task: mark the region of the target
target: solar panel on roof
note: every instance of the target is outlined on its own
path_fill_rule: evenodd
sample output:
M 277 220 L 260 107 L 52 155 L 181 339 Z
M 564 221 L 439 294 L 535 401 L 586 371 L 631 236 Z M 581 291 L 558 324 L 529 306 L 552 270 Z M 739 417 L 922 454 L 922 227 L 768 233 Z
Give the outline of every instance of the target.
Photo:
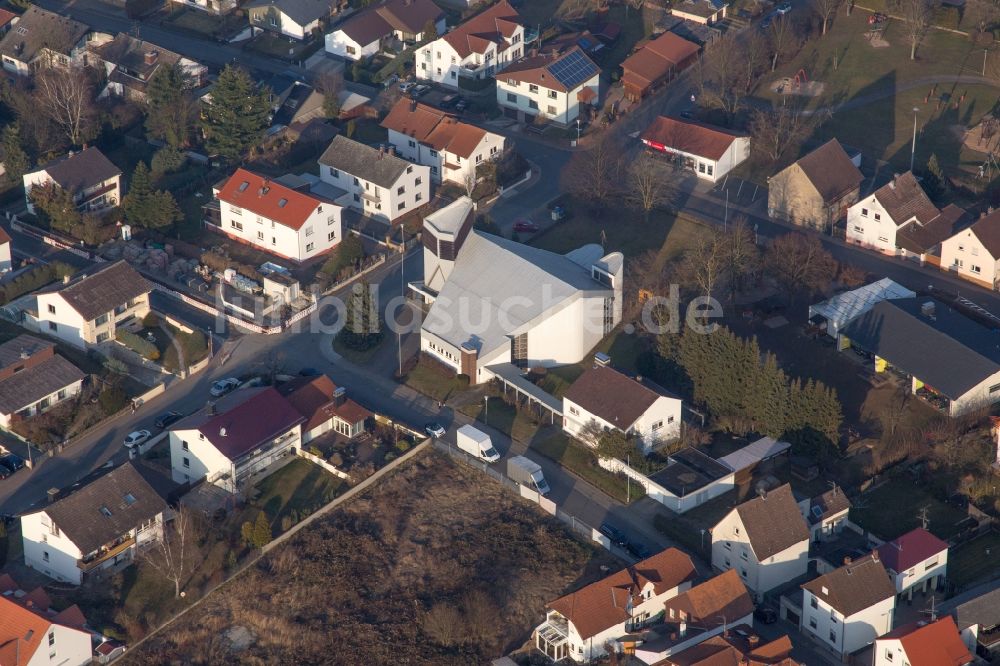
M 567 88 L 572 89 L 581 83 L 595 76 L 598 72 L 596 66 L 581 51 L 574 51 L 548 67 L 551 74 Z

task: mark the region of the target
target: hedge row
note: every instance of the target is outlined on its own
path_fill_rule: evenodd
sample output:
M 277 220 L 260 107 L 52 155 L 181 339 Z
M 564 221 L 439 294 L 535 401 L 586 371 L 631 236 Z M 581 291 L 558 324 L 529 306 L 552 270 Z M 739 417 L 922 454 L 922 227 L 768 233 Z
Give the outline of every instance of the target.
M 155 345 L 142 337 L 126 330 L 122 329 L 117 332 L 116 339 L 131 350 L 139 354 L 148 360 L 155 361 L 159 359 L 160 355 L 159 351 Z
M 65 276 L 71 276 L 77 271 L 74 267 L 62 262 L 54 262 L 50 264 L 38 266 L 22 274 L 0 287 L 0 300 L 2 304 L 6 304 L 25 294 L 33 292 L 50 283 Z

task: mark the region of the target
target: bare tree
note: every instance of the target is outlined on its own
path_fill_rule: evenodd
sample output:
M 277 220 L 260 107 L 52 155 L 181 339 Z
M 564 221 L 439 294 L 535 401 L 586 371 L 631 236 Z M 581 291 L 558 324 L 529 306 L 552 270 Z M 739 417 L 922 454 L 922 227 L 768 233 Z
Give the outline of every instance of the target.
M 340 117 L 341 109 L 339 95 L 343 90 L 345 85 L 342 72 L 326 72 L 320 75 L 316 81 L 316 90 L 322 94 L 324 98 L 323 105 L 324 112 L 327 118 L 334 119 Z
M 822 35 L 826 34 L 830 20 L 839 8 L 843 0 L 812 0 L 816 12 L 822 20 Z
M 812 127 L 809 117 L 805 116 L 797 106 L 782 105 L 767 109 L 755 107 L 750 116 L 750 129 L 753 147 L 765 155 L 773 162 L 777 161 L 789 147 L 796 145 L 808 134 Z
M 761 75 L 765 71 L 770 52 L 770 46 L 768 38 L 759 31 L 752 31 L 744 44 L 744 61 L 743 65 L 744 75 L 744 93 L 749 94 L 755 86 Z
M 731 223 L 721 237 L 724 271 L 725 277 L 729 284 L 731 300 L 735 301 L 735 296 L 741 285 L 758 271 L 761 261 L 760 251 L 755 241 L 754 233 L 750 228 L 745 217 L 739 214 Z
M 811 293 L 823 291 L 833 280 L 838 263 L 824 247 L 817 236 L 798 233 L 789 233 L 775 238 L 768 249 L 765 258 L 765 263 L 770 272 L 782 286 L 789 296 L 799 292 Z
M 748 59 L 743 44 L 736 39 L 735 32 L 728 32 L 707 47 L 704 55 L 699 61 L 695 71 L 698 81 L 703 102 L 708 106 L 718 108 L 727 114 L 731 122 L 743 105 L 747 93 L 746 78 L 746 63 Z
M 421 620 L 421 627 L 435 642 L 444 647 L 451 647 L 462 642 L 464 629 L 462 616 L 458 609 L 450 604 L 443 602 L 439 602 L 434 604 L 430 610 L 425 613 Z
M 771 72 L 775 71 L 778 60 L 785 57 L 793 52 L 798 44 L 799 38 L 796 32 L 794 22 L 788 15 L 778 18 L 772 22 L 769 35 L 771 50 Z
M 930 26 L 936 4 L 934 0 L 898 0 L 898 10 L 903 18 L 906 34 L 910 44 L 910 59 L 915 60 L 916 50 Z
M 575 152 L 563 171 L 564 183 L 566 189 L 585 199 L 601 205 L 616 191 L 620 181 L 621 155 L 619 145 L 605 135 L 599 138 L 590 149 Z
M 629 165 L 627 173 L 627 184 L 626 197 L 630 202 L 643 210 L 647 221 L 652 210 L 662 205 L 669 200 L 673 189 L 668 166 L 648 153 L 643 153 Z
M 200 557 L 199 553 L 197 520 L 191 512 L 182 508 L 171 522 L 163 526 L 163 536 L 148 549 L 143 557 L 145 562 L 175 586 L 175 598 L 180 598 L 182 585 Z
M 61 129 L 72 145 L 80 145 L 89 138 L 96 126 L 96 117 L 93 88 L 85 71 L 79 68 L 42 69 L 35 77 L 35 89 L 33 95 L 38 111 L 46 116 Z
M 477 177 L 474 170 L 470 170 L 465 175 L 463 179 L 463 186 L 467 196 L 471 198 L 477 186 Z
M 626 18 L 628 17 L 630 8 L 641 12 L 645 2 L 645 0 L 625 0 L 626 14 Z
M 697 287 L 703 296 L 710 297 L 723 276 L 726 266 L 725 249 L 720 234 L 713 233 L 699 239 L 694 246 L 686 252 L 682 260 L 682 273 L 690 283 Z

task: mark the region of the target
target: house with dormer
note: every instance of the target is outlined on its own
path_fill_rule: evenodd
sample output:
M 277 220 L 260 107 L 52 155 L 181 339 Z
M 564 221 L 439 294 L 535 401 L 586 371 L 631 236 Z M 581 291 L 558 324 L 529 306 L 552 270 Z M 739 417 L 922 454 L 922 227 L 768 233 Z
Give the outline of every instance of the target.
M 80 608 L 75 604 L 60 610 L 54 608 L 50 597 L 42 586 L 26 592 L 9 574 L 0 574 L 0 664 L 15 666 L 41 666 L 47 664 L 57 664 L 61 666 L 84 666 L 92 663 L 94 652 L 91 632 L 87 625 L 87 620 Z M 118 656 L 123 650 L 115 650 L 114 656 Z
M 382 0 L 355 13 L 334 27 L 325 37 L 325 49 L 327 53 L 353 61 L 366 59 L 378 53 L 386 42 L 393 39 L 403 42 L 423 41 L 446 33 L 445 13 L 431 0 Z M 428 25 L 434 25 L 434 35 L 425 34 Z
M 925 593 L 939 589 L 944 585 L 947 573 L 949 545 L 923 528 L 917 528 L 881 545 L 877 550 L 879 557 L 892 577 L 898 594 L 912 600 L 914 591 Z
M 56 13 L 45 10 L 35 5 L 30 5 L 13 26 L 0 40 L 0 60 L 5 71 L 21 76 L 29 76 L 40 69 L 54 67 L 66 68 L 74 64 L 82 64 L 90 29 L 87 25 Z

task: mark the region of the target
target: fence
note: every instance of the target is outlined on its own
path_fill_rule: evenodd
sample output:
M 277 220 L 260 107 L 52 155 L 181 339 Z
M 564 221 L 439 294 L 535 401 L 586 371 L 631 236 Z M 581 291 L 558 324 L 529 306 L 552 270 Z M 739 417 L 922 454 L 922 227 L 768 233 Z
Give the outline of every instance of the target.
M 350 480 L 351 476 L 317 456 L 304 450 L 301 447 L 296 449 L 297 455 L 317 465 L 338 477 L 346 480 Z
M 179 300 L 206 313 L 217 317 L 221 317 L 235 326 L 257 333 L 267 335 L 279 334 L 297 322 L 309 316 L 318 309 L 318 304 L 314 302 L 306 308 L 298 312 L 288 319 L 276 326 L 265 327 L 227 312 L 221 311 L 217 308 L 200 300 L 176 291 L 158 283 L 153 283 L 153 288 L 164 294 Z

